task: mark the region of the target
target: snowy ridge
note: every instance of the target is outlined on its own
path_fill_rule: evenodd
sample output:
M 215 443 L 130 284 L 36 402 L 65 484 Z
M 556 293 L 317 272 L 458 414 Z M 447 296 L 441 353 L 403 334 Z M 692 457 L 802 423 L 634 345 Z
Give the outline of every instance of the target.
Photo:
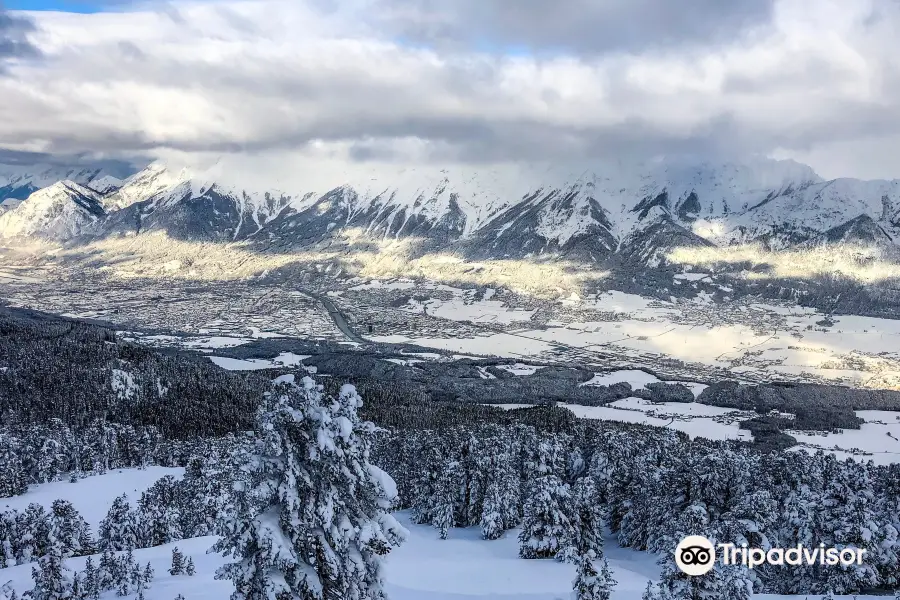
M 106 176 L 98 177 L 89 182 L 86 186 L 102 195 L 109 194 L 119 189 L 123 185 L 123 180 L 109 175 L 104 175 Z
M 810 167 L 788 160 L 755 159 L 741 164 L 694 163 L 679 158 L 634 165 L 611 163 L 581 165 L 501 164 L 484 167 L 464 165 L 407 168 L 366 163 L 305 162 L 262 171 L 230 157 L 201 169 L 157 162 L 126 180 L 101 200 L 109 215 L 96 229 L 97 234 L 134 234 L 161 229 L 181 239 L 243 241 L 303 248 L 345 235 L 351 229 L 373 240 L 413 238 L 427 240 L 430 248 L 461 250 L 473 256 L 493 258 L 541 256 L 557 256 L 595 263 L 621 252 L 645 264 L 659 264 L 671 247 L 760 243 L 775 250 L 810 244 L 858 241 L 892 247 L 900 237 L 900 181 L 822 180 Z M 102 177 L 104 187 L 116 183 Z
M 35 192 L 13 209 L 0 215 L 0 237 L 7 238 L 27 237 L 31 236 L 54 240 L 65 240 L 80 235 L 90 226 L 94 225 L 105 216 L 100 196 L 97 192 L 71 181 L 62 181 Z
M 49 186 L 60 181 L 68 180 L 81 185 L 86 185 L 102 174 L 102 169 L 94 167 L 63 167 L 43 164 L 33 165 L 14 165 L 0 164 L 0 202 L 10 199 L 23 200 L 35 191 Z
M 147 200 L 162 191 L 173 187 L 190 178 L 190 173 L 185 171 L 179 172 L 172 172 L 160 163 L 154 163 L 122 182 L 118 189 L 103 201 L 108 210 L 123 209 L 135 203 Z

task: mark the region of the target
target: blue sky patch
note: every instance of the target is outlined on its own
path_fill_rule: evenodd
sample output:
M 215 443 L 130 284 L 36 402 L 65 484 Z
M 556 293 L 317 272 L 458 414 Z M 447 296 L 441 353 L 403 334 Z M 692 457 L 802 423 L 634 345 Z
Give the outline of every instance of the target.
M 104 11 L 104 4 L 100 2 L 83 1 L 73 0 L 7 0 L 3 4 L 7 10 L 51 11 L 59 11 L 81 13 L 94 13 Z

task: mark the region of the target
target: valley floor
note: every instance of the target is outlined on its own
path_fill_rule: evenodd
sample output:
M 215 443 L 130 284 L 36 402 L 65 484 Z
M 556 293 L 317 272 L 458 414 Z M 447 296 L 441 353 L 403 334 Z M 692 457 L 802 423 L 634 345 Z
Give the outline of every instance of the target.
M 385 571 L 389 598 L 397 600 L 568 600 L 575 567 L 550 560 L 525 560 L 518 558 L 517 530 L 510 531 L 498 541 L 484 541 L 476 528 L 451 530 L 449 539 L 441 541 L 435 528 L 410 524 L 407 513 L 399 513 L 399 519 L 411 532 L 408 541 L 388 557 Z M 214 572 L 226 559 L 207 552 L 216 538 L 203 537 L 136 551 L 134 556 L 140 563 L 151 562 L 156 574 L 152 586 L 145 595 L 147 600 L 172 600 L 180 593 L 188 600 L 226 600 L 233 589 L 229 581 L 215 581 Z M 0 499 L 0 508 L 24 508 L 29 502 L 37 502 L 49 508 L 55 498 L 69 499 L 95 530 L 117 494 L 126 493 L 133 501 L 158 478 L 168 474 L 179 476 L 183 470 L 153 467 L 145 470 L 126 469 L 87 478 L 77 483 L 59 482 L 35 486 L 24 496 Z M 605 551 L 618 584 L 613 595 L 613 600 L 639 600 L 648 580 L 658 576 L 654 555 L 619 547 L 613 538 L 607 538 Z M 9 581 L 19 594 L 31 588 L 31 564 L 0 569 L 0 585 Z M 197 570 L 196 576 L 170 576 L 167 572 L 175 545 L 194 560 Z M 806 598 L 816 600 L 819 596 L 788 596 L 758 595 L 760 599 Z M 69 568 L 82 569 L 86 558 L 69 559 Z M 108 600 L 118 598 L 113 591 L 103 595 Z M 857 596 L 858 600 L 877 597 Z M 849 600 L 852 596 L 836 596 Z

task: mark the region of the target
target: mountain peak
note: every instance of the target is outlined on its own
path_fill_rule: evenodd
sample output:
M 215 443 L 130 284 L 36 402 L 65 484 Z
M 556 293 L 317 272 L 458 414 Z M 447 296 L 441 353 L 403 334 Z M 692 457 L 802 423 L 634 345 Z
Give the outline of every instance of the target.
M 62 241 L 80 235 L 86 228 L 95 224 L 106 215 L 100 201 L 101 197 L 97 192 L 70 180 L 62 180 L 37 191 L 13 208 L 0 215 L 0 237 L 9 238 L 34 237 L 47 240 Z

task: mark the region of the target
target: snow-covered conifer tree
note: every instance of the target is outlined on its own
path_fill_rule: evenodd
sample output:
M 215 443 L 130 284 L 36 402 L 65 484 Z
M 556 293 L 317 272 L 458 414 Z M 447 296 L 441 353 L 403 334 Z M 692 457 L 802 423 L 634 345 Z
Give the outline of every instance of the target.
M 72 573 L 65 565 L 59 546 L 54 546 L 38 561 L 38 566 L 32 568 L 32 577 L 34 581 L 34 587 L 29 594 L 31 600 L 70 600 L 72 595 Z
M 419 459 L 420 469 L 419 476 L 412 482 L 412 493 L 411 510 L 413 522 L 420 524 L 433 524 L 433 510 L 439 482 L 443 474 L 446 462 L 444 455 L 441 451 L 440 442 L 432 432 L 425 432 L 425 441 Z
M 349 600 L 383 599 L 381 557 L 404 540 L 406 532 L 388 512 L 397 491 L 389 475 L 369 463 L 369 451 L 377 430 L 371 423 L 359 421 L 357 412 L 362 402 L 354 387 L 345 384 L 337 398 L 327 395 L 307 376 L 297 385 L 291 375 L 278 378 L 259 411 L 257 421 L 258 444 L 246 467 L 249 486 L 237 485 L 237 493 L 247 497 L 235 505 L 248 507 L 245 515 L 236 514 L 221 527 L 221 539 L 212 549 L 238 558 L 218 571 L 216 577 L 234 581 L 233 600 L 295 597 L 312 599 L 345 598 Z
M 611 590 L 617 583 L 612 577 L 607 561 L 603 558 L 599 573 L 594 565 L 596 556 L 593 550 L 589 550 L 578 556 L 577 563 L 576 577 L 573 583 L 573 587 L 575 594 L 574 600 L 610 600 Z
M 82 544 L 86 542 L 90 543 L 89 526 L 83 518 L 69 501 L 58 499 L 53 502 L 51 510 L 50 523 L 50 536 L 60 543 L 64 557 L 81 556 L 92 551 L 91 547 L 83 548 Z
M 28 488 L 26 474 L 18 448 L 18 444 L 11 436 L 0 435 L 0 497 L 10 497 L 24 494 Z
M 563 550 L 560 559 L 577 563 L 586 552 L 593 552 L 597 560 L 603 559 L 603 542 L 602 535 L 604 516 L 602 507 L 599 503 L 599 499 L 594 480 L 590 477 L 581 477 L 571 487 L 571 500 L 567 505 L 571 511 L 569 518 L 573 528 L 573 537 L 568 547 Z
M 487 540 L 494 540 L 499 538 L 506 529 L 503 508 L 503 500 L 500 489 L 500 482 L 493 480 L 488 485 L 482 508 L 482 513 L 480 525 L 483 538 Z
M 102 591 L 113 589 L 117 584 L 119 576 L 119 569 L 118 562 L 114 554 L 109 549 L 105 549 L 101 555 L 97 571 L 98 589 Z
M 463 471 L 459 462 L 451 460 L 445 467 L 437 483 L 431 509 L 433 526 L 439 530 L 441 539 L 446 539 L 449 531 L 456 523 L 456 516 L 458 512 Z
M 19 543 L 13 544 L 19 540 L 16 515 L 13 511 L 2 511 L 0 514 L 0 568 L 6 568 L 14 566 L 17 564 L 16 548 Z
M 174 576 L 184 574 L 184 556 L 176 546 L 172 551 L 171 566 L 169 570 L 170 575 Z
M 115 499 L 108 512 L 106 518 L 101 521 L 98 532 L 98 545 L 101 550 L 108 549 L 114 551 L 131 550 L 138 547 L 138 528 L 135 515 L 125 493 Z
M 536 476 L 529 487 L 525 502 L 522 529 L 519 536 L 520 548 L 520 557 L 528 559 L 554 557 L 571 545 L 575 537 L 575 532 L 568 515 L 571 514 L 569 487 L 554 472 L 552 465 L 553 456 L 556 451 L 548 441 L 542 441 L 539 447 L 534 472 Z
M 139 526 L 141 541 L 140 547 L 153 547 L 169 543 L 182 538 L 178 487 L 178 483 L 173 476 L 165 476 L 157 481 L 143 493 L 138 504 Z
M 85 563 L 85 567 L 81 574 L 81 578 L 83 585 L 84 594 L 85 598 L 94 598 L 99 596 L 100 592 L 99 586 L 98 571 L 94 564 L 92 557 L 88 556 Z

